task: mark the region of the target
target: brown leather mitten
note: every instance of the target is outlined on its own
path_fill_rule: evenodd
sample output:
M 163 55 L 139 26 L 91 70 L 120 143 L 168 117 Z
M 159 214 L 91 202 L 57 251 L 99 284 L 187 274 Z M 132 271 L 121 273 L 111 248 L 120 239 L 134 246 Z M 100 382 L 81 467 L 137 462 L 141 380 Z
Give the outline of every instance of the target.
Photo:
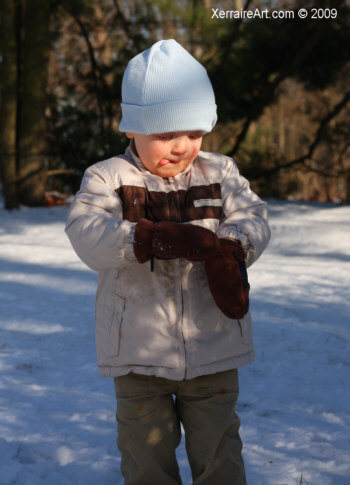
M 144 263 L 149 260 L 152 254 L 152 241 L 153 235 L 154 223 L 146 219 L 141 219 L 136 225 L 134 235 L 134 242 L 133 247 L 135 255 L 139 263 Z
M 218 253 L 215 257 L 207 259 L 204 264 L 209 287 L 216 304 L 221 311 L 228 317 L 234 319 L 241 319 L 248 312 L 249 306 L 249 286 L 246 268 L 244 251 L 239 241 L 226 239 L 219 239 L 220 243 L 220 248 Z
M 145 219 L 141 219 L 136 226 L 134 236 L 134 252 L 138 261 L 142 263 L 150 259 L 152 255 L 158 258 L 166 259 L 179 258 L 184 258 L 190 261 L 203 261 L 216 255 L 220 246 L 218 237 L 211 231 L 205 228 L 191 224 L 185 224 L 168 221 L 165 221 L 155 224 Z

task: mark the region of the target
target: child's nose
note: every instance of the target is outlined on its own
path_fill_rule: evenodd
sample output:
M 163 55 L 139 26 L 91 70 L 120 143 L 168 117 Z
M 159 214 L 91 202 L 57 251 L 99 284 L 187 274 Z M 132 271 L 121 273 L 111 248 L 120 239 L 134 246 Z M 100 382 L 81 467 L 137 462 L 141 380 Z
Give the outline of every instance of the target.
M 176 138 L 172 148 L 172 152 L 175 154 L 182 154 L 186 152 L 187 148 L 187 142 L 185 137 L 178 137 L 180 138 Z

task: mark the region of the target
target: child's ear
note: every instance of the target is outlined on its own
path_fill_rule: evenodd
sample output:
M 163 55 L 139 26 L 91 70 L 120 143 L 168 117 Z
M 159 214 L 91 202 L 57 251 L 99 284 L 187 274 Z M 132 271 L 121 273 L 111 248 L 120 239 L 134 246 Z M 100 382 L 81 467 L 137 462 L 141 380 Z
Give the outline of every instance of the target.
M 126 132 L 125 134 L 127 138 L 131 139 L 134 138 L 134 133 L 132 133 Z

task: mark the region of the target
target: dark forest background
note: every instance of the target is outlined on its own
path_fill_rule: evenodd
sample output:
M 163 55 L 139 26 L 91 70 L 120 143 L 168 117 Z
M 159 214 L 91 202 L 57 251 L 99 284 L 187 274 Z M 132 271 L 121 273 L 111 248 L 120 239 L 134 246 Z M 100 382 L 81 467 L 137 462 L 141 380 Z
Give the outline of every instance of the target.
M 122 75 L 129 59 L 161 38 L 175 38 L 206 67 L 216 92 L 219 121 L 213 132 L 204 137 L 203 149 L 223 153 L 234 157 L 241 171 L 251 182 L 253 188 L 263 197 L 345 202 L 350 203 L 350 7 L 347 1 L 237 1 L 195 0 L 190 1 L 105 0 L 0 0 L 0 154 L 2 190 L 5 207 L 12 210 L 22 204 L 31 206 L 64 203 L 65 197 L 78 189 L 84 169 L 92 163 L 124 151 L 128 141 L 119 130 Z M 226 10 L 286 10 L 294 12 L 294 18 L 266 19 L 212 19 L 214 8 Z M 309 10 L 306 20 L 298 17 L 300 7 Z M 316 18 L 310 18 L 313 7 Z

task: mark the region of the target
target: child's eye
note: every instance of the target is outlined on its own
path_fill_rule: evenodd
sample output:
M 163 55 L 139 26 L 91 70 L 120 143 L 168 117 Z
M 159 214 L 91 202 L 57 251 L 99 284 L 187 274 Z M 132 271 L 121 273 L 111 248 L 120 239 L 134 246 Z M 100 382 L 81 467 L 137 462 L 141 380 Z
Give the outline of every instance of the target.
M 202 138 L 203 134 L 201 131 L 192 131 L 194 132 L 190 132 L 188 136 L 189 136 L 189 138 L 194 140 Z
M 173 139 L 174 135 L 172 134 L 162 134 L 158 136 L 161 141 L 168 141 L 172 139 Z

